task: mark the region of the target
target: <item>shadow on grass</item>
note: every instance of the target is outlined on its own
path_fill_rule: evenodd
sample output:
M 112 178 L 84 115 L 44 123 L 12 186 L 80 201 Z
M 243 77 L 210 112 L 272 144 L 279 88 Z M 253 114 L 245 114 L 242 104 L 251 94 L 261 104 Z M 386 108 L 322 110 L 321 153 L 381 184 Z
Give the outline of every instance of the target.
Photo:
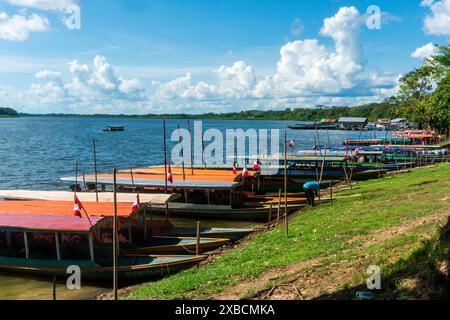
M 450 275 L 449 271 L 450 261 L 450 216 L 445 226 L 440 229 L 439 235 L 423 242 L 408 258 L 399 260 L 395 264 L 389 265 L 382 270 L 381 279 L 382 289 L 372 291 L 375 295 L 375 299 L 419 299 L 448 300 L 450 297 Z M 356 291 L 368 291 L 365 283 L 357 286 L 343 289 L 339 291 L 329 294 L 324 294 L 316 299 L 356 299 Z

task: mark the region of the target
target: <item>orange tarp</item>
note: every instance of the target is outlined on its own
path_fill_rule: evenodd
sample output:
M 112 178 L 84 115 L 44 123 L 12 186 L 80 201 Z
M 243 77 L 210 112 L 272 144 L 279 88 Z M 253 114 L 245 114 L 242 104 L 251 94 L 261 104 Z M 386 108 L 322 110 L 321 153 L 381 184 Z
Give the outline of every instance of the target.
M 0 201 L 0 212 L 20 213 L 27 214 L 53 214 L 73 216 L 74 201 Z M 114 203 L 81 202 L 89 216 L 114 216 Z M 132 207 L 132 203 L 118 203 L 117 206 L 118 216 L 127 217 L 131 214 Z M 84 210 L 81 215 L 85 215 Z

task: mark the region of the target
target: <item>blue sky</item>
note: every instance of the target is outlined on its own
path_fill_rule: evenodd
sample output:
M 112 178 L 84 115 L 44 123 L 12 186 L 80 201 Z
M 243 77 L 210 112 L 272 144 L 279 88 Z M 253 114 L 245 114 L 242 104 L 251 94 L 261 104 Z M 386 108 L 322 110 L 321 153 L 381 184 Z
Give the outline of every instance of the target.
M 380 100 L 394 92 L 399 75 L 419 65 L 422 58 L 433 50 L 430 45 L 412 56 L 413 51 L 430 43 L 445 44 L 450 34 L 445 32 L 450 15 L 450 1 L 416 1 L 408 0 L 343 1 L 333 0 L 309 1 L 229 0 L 225 1 L 157 0 L 0 0 L 0 103 L 28 112 L 135 113 L 233 111 L 245 109 L 265 109 L 301 106 L 356 104 Z M 381 30 L 369 30 L 362 20 L 369 5 L 378 5 L 382 12 Z M 63 21 L 77 5 L 81 13 L 81 30 L 70 29 Z M 328 32 L 322 32 L 327 18 L 331 19 Z

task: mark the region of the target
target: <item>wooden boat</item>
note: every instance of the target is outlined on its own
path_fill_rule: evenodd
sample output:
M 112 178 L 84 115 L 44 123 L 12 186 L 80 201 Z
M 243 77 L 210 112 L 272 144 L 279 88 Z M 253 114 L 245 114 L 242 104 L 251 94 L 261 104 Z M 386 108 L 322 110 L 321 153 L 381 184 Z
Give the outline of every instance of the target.
M 202 237 L 215 238 L 226 238 L 232 241 L 237 241 L 246 236 L 254 231 L 253 229 L 239 228 L 200 228 L 200 234 Z M 186 237 L 195 237 L 197 232 L 197 228 L 179 227 L 155 227 L 151 226 L 149 233 L 153 235 L 164 236 L 173 236 L 177 237 L 181 236 Z
M 182 237 L 147 237 L 144 239 L 138 235 L 144 232 L 139 232 L 139 228 L 143 230 L 145 224 L 136 216 L 131 217 L 131 204 L 119 204 L 117 205 L 119 220 L 119 231 L 129 243 L 123 244 L 121 246 L 125 253 L 129 252 L 147 254 L 183 254 L 192 253 L 192 247 L 195 253 L 196 242 L 196 238 Z M 17 216 L 38 216 L 44 214 L 50 214 L 55 217 L 68 217 L 73 219 L 73 201 L 17 201 L 11 200 L 9 201 L 0 201 L 0 212 L 8 212 Z M 113 210 L 113 203 L 98 203 L 84 202 L 83 205 L 90 214 L 91 219 L 96 219 L 104 217 L 112 218 Z M 199 247 L 201 252 L 206 252 L 217 248 L 229 242 L 229 239 L 207 238 L 200 237 Z M 111 233 L 112 229 L 111 219 L 102 221 L 101 228 L 96 230 L 96 234 L 102 234 L 112 239 Z M 105 243 L 100 243 L 97 247 L 101 249 L 109 245 Z M 163 206 L 164 210 L 165 215 L 165 206 Z
M 113 271 L 112 250 L 107 254 L 103 251 L 96 250 L 94 240 L 97 229 L 110 219 L 101 217 L 79 218 L 59 215 L 0 212 L 0 270 L 12 272 L 19 272 L 33 275 L 67 277 L 67 267 L 72 266 L 80 266 L 82 279 L 97 280 L 111 280 Z M 120 281 L 143 280 L 158 278 L 197 264 L 206 257 L 189 255 L 167 256 L 135 255 L 122 255 L 118 261 L 118 272 Z M 86 246 L 88 254 L 84 254 Z
M 197 238 L 193 237 L 156 236 L 152 236 L 145 240 L 142 239 L 138 240 L 134 239 L 132 245 L 121 245 L 122 249 L 128 254 L 192 254 L 196 252 Z M 217 238 L 201 238 L 199 240 L 199 249 L 201 253 L 211 251 L 228 243 L 231 239 Z
M 102 130 L 105 132 L 120 132 L 125 131 L 125 127 L 123 126 L 108 126 Z
M 245 221 L 264 222 L 269 221 L 270 205 L 250 204 L 237 208 L 225 205 L 218 205 L 175 203 L 170 203 L 169 210 L 170 216 L 174 216 L 190 218 L 209 219 Z M 288 204 L 288 213 L 297 211 L 306 206 L 306 203 L 302 204 Z M 152 206 L 151 210 L 153 214 L 161 215 L 165 215 L 165 208 L 158 206 Z M 277 217 L 277 205 L 273 203 L 272 207 L 271 220 Z M 282 201 L 281 206 L 283 215 L 284 213 L 284 204 Z
M 98 257 L 95 261 L 87 260 L 55 260 L 33 259 L 0 256 L 0 270 L 9 272 L 26 274 L 36 276 L 41 276 L 67 278 L 68 276 L 67 270 L 71 266 L 76 266 L 80 267 L 82 281 L 85 279 L 91 281 L 110 281 L 113 276 L 112 259 L 104 257 Z M 120 282 L 134 282 L 158 279 L 191 267 L 197 264 L 206 258 L 206 256 L 180 255 L 162 255 L 158 256 L 150 255 L 129 255 L 119 257 L 118 264 L 118 277 Z

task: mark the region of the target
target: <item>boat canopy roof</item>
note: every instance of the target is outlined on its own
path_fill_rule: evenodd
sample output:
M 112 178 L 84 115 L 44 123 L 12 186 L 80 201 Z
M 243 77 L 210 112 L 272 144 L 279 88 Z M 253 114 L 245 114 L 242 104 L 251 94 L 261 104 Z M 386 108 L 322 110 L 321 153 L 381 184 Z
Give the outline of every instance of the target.
M 94 226 L 104 218 L 100 217 L 91 217 L 92 226 L 87 218 L 71 217 L 67 216 L 44 214 L 16 213 L 6 212 L 0 211 L 0 230 L 20 232 L 51 232 L 80 233 L 89 233 Z
M 239 185 L 239 182 L 229 181 L 206 181 L 180 180 L 174 179 L 173 183 L 168 182 L 167 185 L 169 189 L 192 189 L 201 190 L 205 189 L 214 190 L 225 190 L 230 189 Z M 131 178 L 117 178 L 116 181 L 117 185 L 128 186 L 154 187 L 161 188 L 165 188 L 165 180 L 147 179 L 140 178 L 132 180 Z M 96 180 L 98 184 L 113 185 L 113 177 L 100 177 Z M 72 182 L 77 181 L 83 181 L 81 176 L 77 179 L 74 177 L 64 177 L 60 179 L 63 181 L 68 181 Z M 87 177 L 85 179 L 86 183 L 95 183 L 95 178 Z
M 72 217 L 73 215 L 74 201 L 51 201 L 39 200 L 17 201 L 0 201 L 0 212 L 8 212 L 12 213 L 37 215 L 42 214 L 48 214 L 63 215 Z M 114 202 L 84 202 L 80 200 L 84 208 L 90 217 L 114 216 Z M 121 217 L 128 217 L 132 215 L 132 203 L 117 203 L 117 215 Z M 83 217 L 86 215 L 82 212 Z
M 65 191 L 43 191 L 21 190 L 0 190 L 0 198 L 12 200 L 36 200 L 59 201 L 73 201 L 74 197 L 74 193 Z M 139 195 L 141 203 L 150 203 L 156 205 L 164 205 L 168 202 L 173 201 L 180 196 L 176 194 L 168 194 L 157 193 L 153 194 L 141 194 Z M 76 195 L 82 203 L 87 202 L 96 202 L 96 194 L 93 192 L 81 192 Z M 133 203 L 136 198 L 136 194 L 132 193 L 117 193 L 117 202 L 126 202 Z M 99 202 L 114 202 L 114 194 L 111 192 L 99 192 L 98 195 Z

